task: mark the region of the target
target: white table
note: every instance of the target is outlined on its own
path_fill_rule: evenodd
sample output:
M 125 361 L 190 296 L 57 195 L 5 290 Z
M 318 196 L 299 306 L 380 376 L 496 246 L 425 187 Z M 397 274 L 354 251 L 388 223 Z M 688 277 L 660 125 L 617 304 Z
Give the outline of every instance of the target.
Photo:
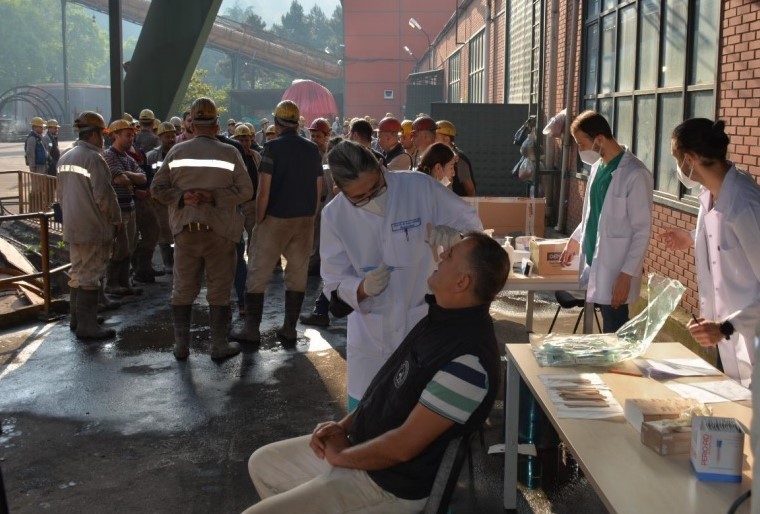
M 690 468 L 688 455 L 661 456 L 640 443 L 640 434 L 627 421 L 566 419 L 557 418 L 556 412 L 540 379 L 539 374 L 562 374 L 578 372 L 598 372 L 622 406 L 626 398 L 671 397 L 678 395 L 659 382 L 646 378 L 604 373 L 604 368 L 582 367 L 539 367 L 529 344 L 507 344 L 506 395 L 504 509 L 516 508 L 517 488 L 517 453 L 519 398 L 519 377 L 523 378 L 561 438 L 569 448 L 589 481 L 610 512 L 638 514 L 645 513 L 691 514 L 700 513 L 725 513 L 736 498 L 751 488 L 752 462 L 749 436 L 745 437 L 743 478 L 740 484 L 699 481 Z M 715 416 L 734 417 L 750 427 L 752 412 L 750 402 L 725 402 L 710 405 Z M 656 358 L 695 358 L 695 354 L 678 343 L 653 343 L 645 356 Z M 686 382 L 713 380 L 717 377 L 679 379 Z M 749 512 L 749 501 L 745 501 L 739 512 Z M 627 363 L 615 367 L 622 368 L 634 366 Z
M 520 273 L 512 273 L 508 278 L 506 283 L 502 290 L 505 291 L 527 291 L 526 314 L 526 328 L 530 333 L 533 329 L 534 291 L 582 291 L 585 289 L 579 282 L 577 274 L 549 276 L 532 275 L 528 277 Z M 583 329 L 583 333 L 591 333 L 593 330 L 593 322 L 594 308 L 593 304 L 586 303 L 584 312 Z

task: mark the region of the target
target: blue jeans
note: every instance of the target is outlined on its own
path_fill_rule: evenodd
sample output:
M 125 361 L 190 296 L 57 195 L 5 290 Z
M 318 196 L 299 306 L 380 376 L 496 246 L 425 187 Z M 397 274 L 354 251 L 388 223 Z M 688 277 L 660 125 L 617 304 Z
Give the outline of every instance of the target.
M 609 305 L 599 305 L 603 321 L 602 331 L 605 333 L 614 333 L 628 321 L 629 317 L 629 309 L 627 304 L 621 305 L 616 309 Z

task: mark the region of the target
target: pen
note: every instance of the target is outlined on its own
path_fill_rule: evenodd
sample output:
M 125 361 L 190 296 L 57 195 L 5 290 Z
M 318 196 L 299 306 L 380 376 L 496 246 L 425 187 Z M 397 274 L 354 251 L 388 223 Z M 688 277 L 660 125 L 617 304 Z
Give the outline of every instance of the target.
M 639 373 L 631 372 L 623 370 L 615 369 L 611 369 L 606 372 L 615 374 L 631 376 L 636 377 L 643 377 L 643 375 Z
M 701 324 L 693 312 L 692 311 L 691 316 L 693 320 L 696 324 L 701 326 Z M 707 346 L 707 351 L 710 352 L 714 349 L 714 346 Z

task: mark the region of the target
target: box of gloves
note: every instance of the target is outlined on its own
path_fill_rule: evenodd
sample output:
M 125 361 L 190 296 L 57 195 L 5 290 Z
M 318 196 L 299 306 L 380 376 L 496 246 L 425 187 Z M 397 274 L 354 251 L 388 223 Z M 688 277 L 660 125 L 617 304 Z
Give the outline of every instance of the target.
M 578 255 L 575 256 L 570 265 L 566 267 L 561 265 L 560 257 L 567 243 L 567 239 L 535 239 L 530 242 L 531 254 L 531 259 L 534 264 L 534 272 L 542 276 L 573 275 L 577 276 L 579 272 L 578 262 Z
M 745 435 L 741 425 L 734 418 L 695 416 L 692 419 L 690 462 L 699 480 L 706 480 L 738 483 L 742 481 L 743 454 Z

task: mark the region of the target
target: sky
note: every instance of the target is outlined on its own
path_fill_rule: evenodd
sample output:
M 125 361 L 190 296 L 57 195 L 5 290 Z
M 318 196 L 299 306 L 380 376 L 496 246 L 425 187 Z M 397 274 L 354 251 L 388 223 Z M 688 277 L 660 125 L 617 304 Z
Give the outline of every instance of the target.
M 268 30 L 275 23 L 279 23 L 282 15 L 288 12 L 291 4 L 291 0 L 280 0 L 276 1 L 268 0 L 224 0 L 219 11 L 222 14 L 237 3 L 244 9 L 251 5 L 257 14 L 266 22 Z M 340 0 L 298 0 L 303 7 L 305 13 L 308 13 L 314 5 L 319 5 L 322 10 L 329 19 L 336 7 L 340 5 Z

